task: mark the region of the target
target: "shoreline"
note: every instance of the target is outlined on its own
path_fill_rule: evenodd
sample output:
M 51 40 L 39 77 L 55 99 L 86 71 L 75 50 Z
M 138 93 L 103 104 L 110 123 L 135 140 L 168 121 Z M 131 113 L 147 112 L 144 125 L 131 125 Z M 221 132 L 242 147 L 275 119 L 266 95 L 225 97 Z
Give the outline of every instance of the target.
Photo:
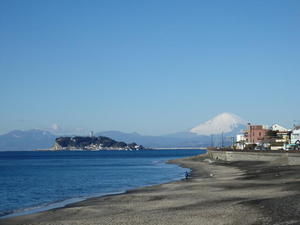
M 77 196 L 60 200 L 52 202 L 44 203 L 34 206 L 12 210 L 6 214 L 0 216 L 0 225 L 1 223 L 1 219 L 9 219 L 21 216 L 31 215 L 33 214 L 45 212 L 52 210 L 64 208 L 69 206 L 70 205 L 85 201 L 90 199 L 106 197 L 107 196 L 112 196 L 116 195 L 125 194 L 128 192 L 138 189 L 143 188 L 159 185 L 166 183 L 169 183 L 178 181 L 183 179 L 184 175 L 182 173 L 182 177 L 172 178 L 158 183 L 142 185 L 142 186 L 133 187 L 126 189 L 125 187 L 123 190 L 111 192 L 103 193 L 96 193 L 85 196 Z M 171 160 L 167 160 L 162 163 L 165 164 L 170 164 L 172 163 L 167 163 Z M 183 167 L 178 165 L 178 169 Z M 111 150 L 102 150 L 105 151 L 113 151 Z M 86 150 L 79 150 L 82 151 L 88 151 Z M 182 168 L 184 169 L 189 169 L 187 168 Z M 76 151 L 80 151 L 78 150 L 73 150 Z M 115 151 L 117 150 L 112 150 Z
M 152 224 L 172 225 L 179 224 L 284 224 L 300 224 L 299 205 L 300 201 L 300 166 L 289 166 L 265 162 L 214 162 L 205 155 L 171 160 L 167 163 L 174 163 L 182 167 L 191 169 L 191 179 L 172 182 L 130 190 L 120 194 L 91 198 L 59 208 L 39 213 L 4 219 L 0 219 L 0 224 L 41 224 L 45 225 L 56 224 L 62 224 L 66 225 L 73 224 Z
M 36 213 L 45 212 L 51 210 L 67 207 L 68 205 L 73 204 L 87 200 L 93 198 L 97 198 L 114 195 L 122 194 L 126 193 L 126 189 L 125 191 L 114 192 L 103 194 L 98 194 L 87 196 L 86 197 L 82 196 L 74 197 L 66 199 L 53 202 L 45 203 L 40 205 L 24 208 L 13 210 L 13 212 L 2 216 L 0 216 L 0 221 L 1 223 L 1 219 L 13 218 L 15 217 L 27 215 L 31 215 Z

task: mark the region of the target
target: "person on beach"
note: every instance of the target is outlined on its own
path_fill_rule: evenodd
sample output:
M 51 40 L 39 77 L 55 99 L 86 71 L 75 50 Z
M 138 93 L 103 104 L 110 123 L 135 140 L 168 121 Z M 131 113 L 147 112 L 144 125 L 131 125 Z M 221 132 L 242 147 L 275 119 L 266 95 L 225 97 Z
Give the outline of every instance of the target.
M 189 175 L 188 171 L 185 171 L 185 179 L 188 179 Z

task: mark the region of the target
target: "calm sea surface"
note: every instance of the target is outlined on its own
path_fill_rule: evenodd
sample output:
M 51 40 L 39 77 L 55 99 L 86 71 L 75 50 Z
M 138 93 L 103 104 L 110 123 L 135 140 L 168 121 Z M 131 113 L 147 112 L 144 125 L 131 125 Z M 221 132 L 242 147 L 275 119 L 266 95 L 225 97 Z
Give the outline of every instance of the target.
M 119 193 L 129 189 L 144 186 L 158 184 L 183 178 L 185 169 L 175 165 L 169 164 L 165 164 L 165 161 L 172 159 L 200 154 L 206 152 L 202 150 L 145 150 L 143 151 L 100 151 L 86 152 L 82 151 L 40 152 L 0 152 L 0 216 L 17 215 L 36 212 L 61 206 L 90 197 L 99 196 L 114 193 Z

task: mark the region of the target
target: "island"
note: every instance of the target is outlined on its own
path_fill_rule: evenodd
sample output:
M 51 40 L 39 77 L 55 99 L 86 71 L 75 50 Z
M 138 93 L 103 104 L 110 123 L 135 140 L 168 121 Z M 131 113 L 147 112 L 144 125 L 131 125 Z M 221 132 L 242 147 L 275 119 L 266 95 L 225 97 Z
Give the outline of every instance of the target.
M 55 142 L 51 150 L 141 150 L 146 149 L 141 145 L 139 145 L 135 143 L 126 144 L 125 142 L 119 142 L 107 137 L 101 136 L 96 137 L 80 136 L 76 136 L 74 137 L 59 137 L 55 139 Z

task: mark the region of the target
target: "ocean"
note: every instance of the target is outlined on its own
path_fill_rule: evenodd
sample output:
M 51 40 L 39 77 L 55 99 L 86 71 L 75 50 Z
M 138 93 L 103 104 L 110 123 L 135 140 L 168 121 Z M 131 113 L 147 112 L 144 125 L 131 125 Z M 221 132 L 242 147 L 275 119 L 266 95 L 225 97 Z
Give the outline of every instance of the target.
M 139 187 L 158 184 L 182 179 L 187 169 L 171 164 L 165 164 L 167 160 L 197 155 L 205 152 L 205 150 L 144 150 L 140 151 L 46 151 L 0 152 L 0 217 L 7 217 L 20 215 L 37 212 L 53 208 L 59 207 L 91 197 L 104 196 L 102 195 L 121 193 L 127 190 Z

